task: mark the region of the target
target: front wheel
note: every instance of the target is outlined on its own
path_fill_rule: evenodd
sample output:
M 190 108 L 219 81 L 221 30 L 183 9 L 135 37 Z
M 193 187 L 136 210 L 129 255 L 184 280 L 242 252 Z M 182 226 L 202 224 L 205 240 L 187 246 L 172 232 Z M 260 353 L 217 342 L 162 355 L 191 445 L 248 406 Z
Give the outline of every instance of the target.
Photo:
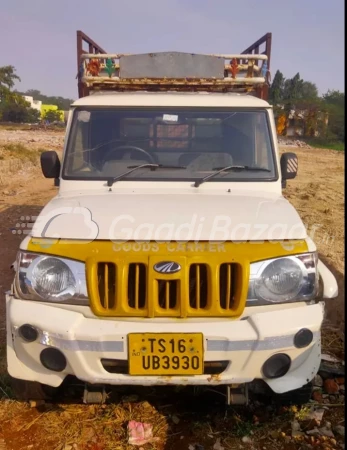
M 25 401 L 36 400 L 41 400 L 48 401 L 53 399 L 57 392 L 57 388 L 42 384 L 38 382 L 23 380 L 11 377 L 10 378 L 11 385 L 14 396 L 17 400 Z

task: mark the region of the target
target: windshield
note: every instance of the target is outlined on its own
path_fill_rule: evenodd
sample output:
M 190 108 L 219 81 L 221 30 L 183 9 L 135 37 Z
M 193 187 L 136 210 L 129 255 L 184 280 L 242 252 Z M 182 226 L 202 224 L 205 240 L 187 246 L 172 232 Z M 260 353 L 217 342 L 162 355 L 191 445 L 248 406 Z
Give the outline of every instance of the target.
M 112 108 L 83 108 L 75 111 L 64 161 L 63 179 L 71 179 L 108 180 L 129 172 L 126 176 L 121 177 L 122 181 L 197 181 L 225 167 L 235 165 L 250 168 L 250 170 L 231 170 L 221 171 L 210 178 L 208 182 L 229 181 L 238 181 L 277 180 L 277 174 L 274 162 L 274 152 L 270 136 L 267 112 L 263 110 L 228 110 L 186 109 L 140 108 L 136 109 Z M 130 169 L 140 166 L 136 171 Z M 154 171 L 153 164 L 158 165 Z M 251 170 L 256 168 L 267 170 Z

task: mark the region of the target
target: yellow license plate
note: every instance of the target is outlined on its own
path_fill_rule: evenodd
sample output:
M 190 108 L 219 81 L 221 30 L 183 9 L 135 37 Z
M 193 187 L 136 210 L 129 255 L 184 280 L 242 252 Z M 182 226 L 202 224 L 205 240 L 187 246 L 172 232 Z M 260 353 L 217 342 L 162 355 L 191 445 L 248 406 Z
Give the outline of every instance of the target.
M 203 335 L 200 333 L 133 333 L 128 335 L 128 343 L 129 375 L 199 375 L 203 374 Z

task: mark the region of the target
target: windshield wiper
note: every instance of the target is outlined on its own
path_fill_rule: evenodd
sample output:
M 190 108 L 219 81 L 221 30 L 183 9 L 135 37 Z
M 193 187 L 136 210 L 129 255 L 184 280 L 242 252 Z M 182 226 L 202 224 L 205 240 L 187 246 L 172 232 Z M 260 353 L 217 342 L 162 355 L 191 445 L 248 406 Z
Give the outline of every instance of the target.
M 154 164 L 156 170 L 157 168 L 159 169 L 163 168 L 164 169 L 186 169 L 186 166 L 182 166 L 168 165 L 158 164 Z M 136 168 L 140 166 L 138 166 L 128 166 L 128 168 Z
M 135 166 L 134 165 L 132 169 L 119 175 L 115 177 L 111 177 L 107 179 L 107 185 L 108 187 L 112 187 L 113 183 L 120 180 L 124 178 L 129 174 L 137 170 L 138 169 L 145 168 L 149 168 L 154 169 L 159 167 L 159 165 L 157 164 L 146 163 L 144 164 Z
M 122 179 L 128 175 L 129 174 L 137 170 L 138 169 L 145 168 L 149 168 L 152 170 L 164 168 L 167 169 L 184 169 L 187 167 L 183 166 L 175 166 L 156 164 L 149 163 L 145 163 L 145 164 L 133 166 L 128 166 L 128 168 L 132 170 L 130 170 L 119 175 L 115 177 L 111 177 L 107 179 L 107 185 L 108 187 L 112 187 L 113 183 Z
M 199 180 L 198 180 L 194 183 L 194 187 L 198 187 L 203 183 L 208 180 L 216 176 L 221 173 L 233 170 L 248 171 L 262 171 L 271 172 L 271 170 L 266 168 L 253 166 L 233 165 L 232 165 L 221 168 L 218 168 L 212 169 L 216 171 Z

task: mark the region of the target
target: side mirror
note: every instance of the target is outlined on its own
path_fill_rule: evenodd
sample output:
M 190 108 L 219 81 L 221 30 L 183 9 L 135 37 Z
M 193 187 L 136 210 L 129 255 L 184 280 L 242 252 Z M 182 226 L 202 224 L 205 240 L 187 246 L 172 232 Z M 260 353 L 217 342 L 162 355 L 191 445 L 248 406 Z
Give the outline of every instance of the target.
M 295 178 L 297 174 L 298 168 L 298 159 L 296 154 L 291 152 L 287 152 L 283 154 L 282 155 L 280 161 L 281 170 L 282 176 L 282 187 L 286 187 L 286 180 Z
M 60 175 L 60 168 L 61 166 L 60 161 L 58 155 L 55 151 L 46 151 L 41 154 L 40 160 L 41 164 L 41 167 L 43 174 L 46 178 L 51 178 L 58 179 Z

